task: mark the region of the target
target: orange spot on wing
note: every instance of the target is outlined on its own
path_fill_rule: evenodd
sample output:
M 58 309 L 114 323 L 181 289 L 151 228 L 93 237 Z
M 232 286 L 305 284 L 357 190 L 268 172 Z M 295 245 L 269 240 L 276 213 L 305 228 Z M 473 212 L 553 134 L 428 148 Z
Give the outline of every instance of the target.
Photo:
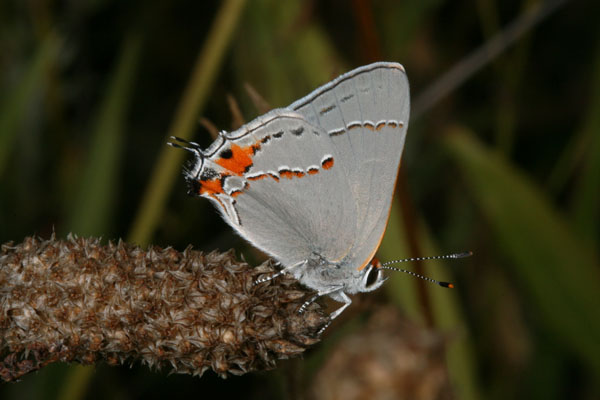
M 365 122 L 363 126 L 368 129 L 372 131 L 376 128 L 375 127 L 373 123 L 369 122 Z
M 223 193 L 223 189 L 222 184 L 220 179 L 215 179 L 211 180 L 199 180 L 200 185 L 199 194 L 202 195 L 210 195 Z
M 281 170 L 283 171 L 279 171 L 279 175 L 284 178 L 290 179 L 294 176 L 293 175 L 292 171 L 288 170 Z
M 380 121 L 376 126 L 375 130 L 376 129 L 378 131 L 386 125 L 386 122 L 384 121 Z
M 250 180 L 254 181 L 263 179 L 267 177 L 267 174 L 260 174 L 260 175 L 249 177 L 246 178 L 249 180 Z
M 307 173 L 310 175 L 314 175 L 318 173 L 320 171 L 316 168 L 311 168 L 307 170 Z
M 227 158 L 222 157 L 216 160 L 216 163 L 224 168 L 225 168 L 237 175 L 241 175 L 249 169 L 249 167 L 253 165 L 252 156 L 254 153 L 257 145 L 253 145 L 245 147 L 241 147 L 237 145 L 232 143 L 230 147 L 231 152 L 231 156 Z
M 323 160 L 322 165 L 322 166 L 324 169 L 328 169 L 332 168 L 334 164 L 334 160 L 333 157 L 330 157 L 325 160 Z
M 305 176 L 305 173 L 301 171 L 293 171 L 294 176 L 300 178 Z

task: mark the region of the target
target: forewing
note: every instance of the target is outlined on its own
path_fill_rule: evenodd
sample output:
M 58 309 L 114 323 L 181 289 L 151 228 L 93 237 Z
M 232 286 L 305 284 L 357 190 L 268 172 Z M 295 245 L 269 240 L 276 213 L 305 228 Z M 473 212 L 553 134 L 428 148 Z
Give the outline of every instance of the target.
M 206 157 L 202 166 L 191 173 L 196 183 L 197 193 L 210 199 L 221 211 L 225 219 L 236 231 L 253 244 L 287 266 L 303 261 L 317 254 L 332 261 L 344 257 L 353 242 L 356 229 L 356 208 L 343 166 L 337 163 L 339 155 L 329 135 L 320 128 L 310 125 L 301 114 L 285 109 L 278 109 L 265 114 L 234 132 L 224 135 L 205 152 Z
M 408 83 L 402 66 L 394 63 L 375 63 L 354 70 L 321 87 L 284 109 L 273 110 L 233 132 L 224 134 L 205 151 L 187 175 L 194 192 L 210 199 L 222 213 L 226 221 L 243 237 L 288 267 L 317 255 L 331 262 L 359 268 L 370 261 L 378 246 L 386 226 L 408 123 L 409 105 Z

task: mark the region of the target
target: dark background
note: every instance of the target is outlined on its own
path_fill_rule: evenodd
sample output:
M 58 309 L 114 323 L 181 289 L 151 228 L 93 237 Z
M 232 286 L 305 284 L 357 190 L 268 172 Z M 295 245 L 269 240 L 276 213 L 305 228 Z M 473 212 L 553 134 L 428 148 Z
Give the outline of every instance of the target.
M 412 116 L 395 204 L 380 255 L 381 260 L 473 250 L 473 258 L 441 264 L 435 262 L 402 265 L 434 278 L 453 281 L 458 288 L 451 292 L 398 273 L 376 293 L 357 297 L 351 309 L 303 359 L 285 362 L 276 370 L 222 380 L 209 372 L 201 378 L 169 375 L 142 366 L 79 368 L 55 364 L 16 383 L 0 385 L 1 399 L 46 398 L 158 398 L 181 396 L 232 398 L 332 398 L 314 387 L 317 377 L 343 373 L 324 369 L 338 344 L 369 327 L 369 316 L 387 304 L 405 322 L 445 338 L 441 379 L 450 381 L 446 390 L 403 395 L 407 398 L 600 399 L 600 278 L 598 257 L 600 202 L 600 13 L 598 2 L 566 2 L 441 98 Z M 24 236 L 74 233 L 184 249 L 189 243 L 202 250 L 236 248 L 254 263 L 263 259 L 230 230 L 206 200 L 189 198 L 180 171 L 184 155 L 164 145 L 169 134 L 185 136 L 207 146 L 212 140 L 200 117 L 227 131 L 238 126 L 228 103 L 228 95 L 237 99 L 246 122 L 259 114 L 243 86 L 248 82 L 273 107 L 283 107 L 341 73 L 376 60 L 397 61 L 406 66 L 415 107 L 424 92 L 456 65 L 464 73 L 467 58 L 523 14 L 546 4 L 541 1 L 300 1 L 255 0 L 239 1 L 28 1 L 0 2 L 0 243 L 23 240 Z

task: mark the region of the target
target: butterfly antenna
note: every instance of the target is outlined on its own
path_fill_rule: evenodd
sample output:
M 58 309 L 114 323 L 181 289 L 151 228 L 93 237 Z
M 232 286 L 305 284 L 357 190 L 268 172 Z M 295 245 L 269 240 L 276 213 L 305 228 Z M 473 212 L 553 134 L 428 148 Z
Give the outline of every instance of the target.
M 399 268 L 388 266 L 391 264 L 406 262 L 417 261 L 431 260 L 442 259 L 455 259 L 468 257 L 474 254 L 470 251 L 467 252 L 457 253 L 446 255 L 439 256 L 419 257 L 408 258 L 404 259 L 394 260 L 380 264 L 377 268 L 386 269 L 406 273 L 410 275 L 429 282 L 437 284 L 443 287 L 450 288 L 454 288 L 454 285 L 452 283 L 440 281 L 418 274 L 414 272 Z
M 190 141 L 174 136 L 169 137 L 172 141 L 166 143 L 170 146 L 188 151 L 198 156 L 203 159 L 204 155 L 199 144 L 195 142 Z

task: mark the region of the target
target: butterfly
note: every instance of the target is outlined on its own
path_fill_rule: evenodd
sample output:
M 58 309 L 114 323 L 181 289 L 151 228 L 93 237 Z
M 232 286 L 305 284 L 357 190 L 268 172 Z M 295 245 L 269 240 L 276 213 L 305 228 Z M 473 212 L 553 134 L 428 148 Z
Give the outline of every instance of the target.
M 243 238 L 278 261 L 283 267 L 280 273 L 290 273 L 304 285 L 317 291 L 317 295 L 303 304 L 301 312 L 318 297 L 326 295 L 344 304 L 330 315 L 330 321 L 340 315 L 351 303 L 350 294 L 373 291 L 386 281 L 382 271 L 384 267 L 374 256 L 382 240 L 389 216 L 408 125 L 410 106 L 409 85 L 404 68 L 399 63 L 377 62 L 347 72 L 285 108 L 274 109 L 232 132 L 223 132 L 205 151 L 196 143 L 174 138 L 173 146 L 183 148 L 193 153 L 195 158 L 191 167 L 184 173 L 192 195 L 203 197 L 211 201 L 228 224 Z M 434 258 L 457 258 L 453 255 Z M 448 287 L 447 283 L 434 281 Z

